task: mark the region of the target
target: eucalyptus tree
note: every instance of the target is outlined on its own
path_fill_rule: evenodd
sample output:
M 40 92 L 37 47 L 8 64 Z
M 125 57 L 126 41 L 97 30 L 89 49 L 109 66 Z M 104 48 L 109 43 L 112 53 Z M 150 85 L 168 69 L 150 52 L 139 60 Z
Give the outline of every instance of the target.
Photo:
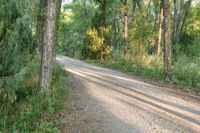
M 123 6 L 124 20 L 124 36 L 123 34 L 124 40 L 124 59 L 126 56 L 127 52 L 128 48 L 127 50 L 128 40 L 128 11 L 129 9 L 128 4 L 128 0 L 120 0 Z
M 41 93 L 42 92 L 44 92 L 50 88 L 51 86 L 52 75 L 54 63 L 54 47 L 57 41 L 58 20 L 59 18 L 61 4 L 62 0 L 49 0 L 47 1 L 46 16 L 45 25 L 44 29 L 43 42 L 41 59 L 41 63 L 40 78 L 39 82 L 40 81 L 39 85 Z
M 171 26 L 170 11 L 170 1 L 168 0 L 163 0 L 164 17 L 164 70 L 166 75 L 169 76 L 169 73 L 171 65 L 171 55 L 172 57 L 171 52 Z
M 155 46 L 156 50 L 156 54 L 159 55 L 161 51 L 161 47 L 162 37 L 162 33 L 163 19 L 163 5 L 162 0 L 159 1 L 160 6 L 158 7 L 160 7 L 159 10 L 158 25 L 157 24 L 156 22 L 156 24 L 158 28 L 157 27 L 158 30 L 155 44 L 157 44 Z

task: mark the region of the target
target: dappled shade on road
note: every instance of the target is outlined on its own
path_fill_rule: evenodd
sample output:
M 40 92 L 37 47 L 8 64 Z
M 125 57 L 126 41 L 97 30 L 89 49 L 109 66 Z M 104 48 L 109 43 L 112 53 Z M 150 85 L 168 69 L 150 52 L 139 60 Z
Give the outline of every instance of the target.
M 128 75 L 115 71 L 87 64 L 80 61 L 74 60 L 67 57 L 62 56 L 58 56 L 57 61 L 65 66 L 66 70 L 76 75 L 78 79 L 85 87 L 86 91 L 88 95 L 95 98 L 100 104 L 95 106 L 102 106 L 110 113 L 122 121 L 129 125 L 130 131 L 133 127 L 133 131 L 136 127 L 142 132 L 152 132 L 156 131 L 163 132 L 200 132 L 200 106 L 199 102 L 200 100 L 198 96 L 188 94 L 183 92 L 179 90 L 174 90 L 169 88 L 165 88 L 159 87 L 143 82 L 143 81 Z

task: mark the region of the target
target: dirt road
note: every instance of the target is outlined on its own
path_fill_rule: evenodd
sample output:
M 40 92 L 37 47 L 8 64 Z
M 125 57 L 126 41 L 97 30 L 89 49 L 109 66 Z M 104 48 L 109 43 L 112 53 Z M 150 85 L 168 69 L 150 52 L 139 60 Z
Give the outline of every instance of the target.
M 155 133 L 175 133 L 173 132 L 182 133 L 200 133 L 200 97 L 180 91 L 181 90 L 160 87 L 146 83 L 135 77 L 112 70 L 98 67 L 93 65 L 86 64 L 81 61 L 76 60 L 63 56 L 58 56 L 57 60 L 60 64 L 64 65 L 67 70 L 75 75 L 73 81 L 74 86 L 72 91 L 76 98 L 77 99 L 71 102 L 71 107 L 76 109 L 76 113 L 71 113 L 67 116 L 69 121 L 73 122 L 76 124 L 66 125 L 62 132 L 77 133 L 86 133 L 90 132 L 105 133 L 132 133 L 136 132 Z

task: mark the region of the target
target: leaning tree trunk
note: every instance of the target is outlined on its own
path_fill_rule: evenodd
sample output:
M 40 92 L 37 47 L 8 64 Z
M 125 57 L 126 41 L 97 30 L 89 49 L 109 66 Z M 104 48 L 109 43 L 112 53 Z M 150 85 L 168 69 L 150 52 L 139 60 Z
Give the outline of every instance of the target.
M 44 92 L 50 88 L 52 77 L 53 68 L 54 64 L 54 48 L 57 38 L 57 24 L 60 11 L 61 1 L 62 0 L 48 0 L 47 3 L 47 9 L 46 14 L 47 18 L 45 24 L 45 29 L 43 39 L 43 46 L 41 60 L 40 80 L 39 86 L 41 92 Z
M 159 20 L 158 30 L 158 34 L 156 40 L 156 54 L 159 55 L 160 55 L 161 50 L 161 46 L 162 32 L 163 18 L 163 5 L 161 1 L 160 5 L 160 9 Z
M 163 0 L 164 16 L 164 69 L 166 76 L 169 76 L 170 67 L 171 65 L 171 32 L 170 27 L 171 29 L 170 14 L 170 4 L 169 0 Z

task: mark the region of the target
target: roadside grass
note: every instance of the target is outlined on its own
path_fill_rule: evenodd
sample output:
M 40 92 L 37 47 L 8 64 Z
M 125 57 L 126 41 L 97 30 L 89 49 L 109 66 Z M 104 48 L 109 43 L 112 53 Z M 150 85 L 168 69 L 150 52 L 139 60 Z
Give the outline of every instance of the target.
M 86 59 L 85 62 L 99 66 L 108 68 L 126 73 L 135 75 L 140 76 L 148 80 L 150 79 L 154 84 L 156 80 L 164 84 L 172 84 L 176 85 L 176 87 L 183 89 L 187 91 L 191 91 L 199 94 L 200 92 L 200 80 L 199 69 L 200 67 L 198 65 L 199 63 L 193 63 L 191 66 L 191 63 L 187 60 L 186 62 L 182 59 L 178 62 L 173 65 L 172 72 L 170 73 L 170 77 L 166 79 L 164 72 L 162 67 L 159 67 L 155 64 L 159 64 L 161 62 L 157 62 L 151 63 L 145 67 L 143 67 L 139 66 L 132 62 L 127 60 L 125 61 L 121 58 L 115 59 L 111 58 L 107 58 L 104 62 L 103 64 L 99 64 L 99 60 L 96 60 Z M 192 69 L 188 69 L 191 67 L 193 67 Z
M 165 78 L 164 74 L 162 70 L 163 69 L 158 69 L 151 67 L 146 68 L 142 67 L 138 67 L 138 66 L 132 63 L 127 61 L 126 63 L 124 60 L 119 60 L 117 61 L 110 58 L 108 59 L 106 59 L 103 64 L 99 64 L 99 61 L 98 60 L 94 60 L 86 59 L 85 62 L 108 68 L 115 70 L 117 70 L 125 73 L 132 74 L 145 77 L 146 78 L 151 78 L 155 79 L 164 80 Z
M 5 103 L 1 103 L 0 109 L 0 132 L 31 132 L 38 133 L 36 132 L 45 133 L 59 133 L 61 132 L 58 127 L 62 121 L 62 117 L 57 114 L 58 111 L 67 107 L 63 101 L 62 103 L 62 98 L 68 94 L 68 89 L 65 84 L 66 79 L 69 78 L 69 74 L 60 66 L 56 64 L 54 68 L 52 87 L 49 91 L 44 94 L 40 94 L 38 90 L 38 73 L 39 63 L 38 59 L 34 61 L 35 66 L 32 68 L 31 73 L 27 79 L 22 83 L 21 87 L 14 92 L 16 97 L 14 101 Z M 0 100 L 2 102 L 4 100 Z

